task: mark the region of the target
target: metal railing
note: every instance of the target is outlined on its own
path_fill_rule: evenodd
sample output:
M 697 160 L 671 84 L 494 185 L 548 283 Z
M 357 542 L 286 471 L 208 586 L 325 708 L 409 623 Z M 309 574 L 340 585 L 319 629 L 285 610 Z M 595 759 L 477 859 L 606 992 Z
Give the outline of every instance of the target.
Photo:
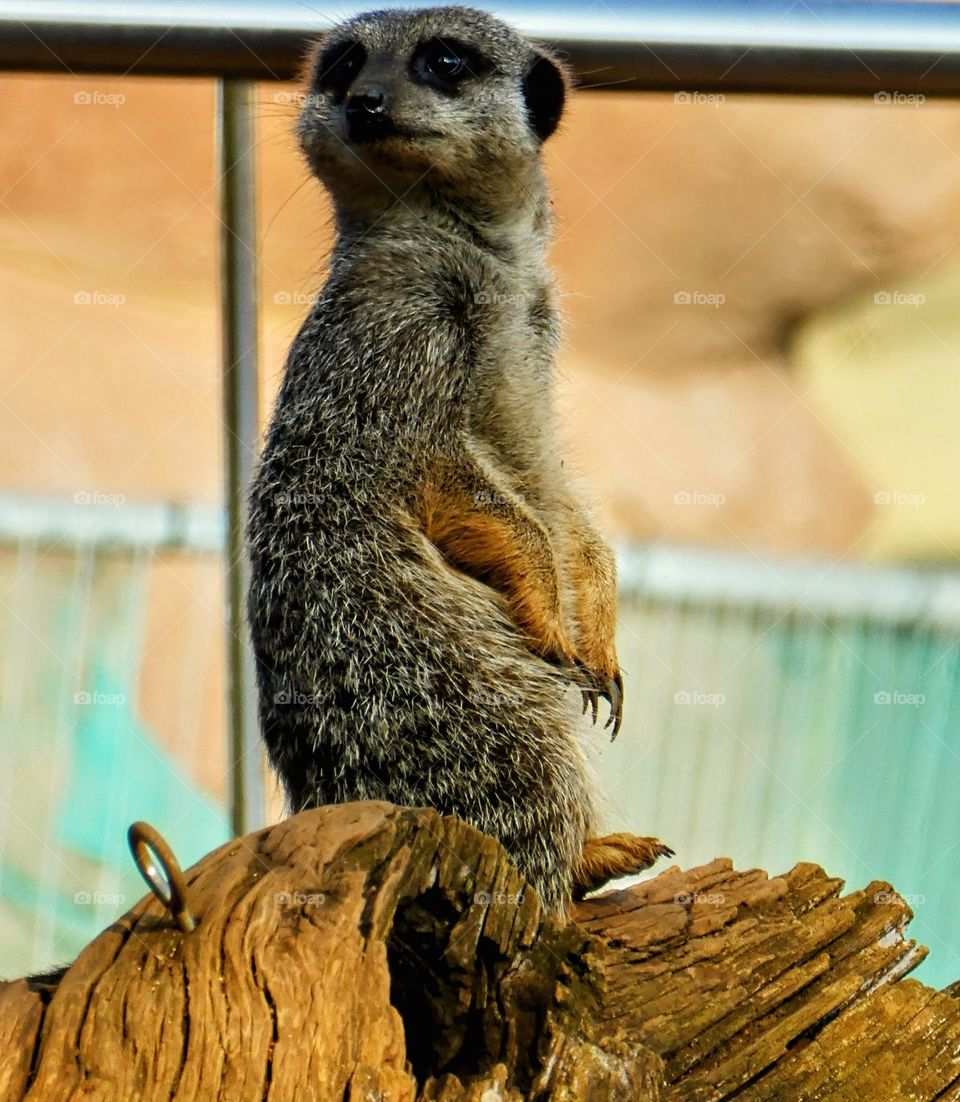
M 242 544 L 246 488 L 258 444 L 258 407 L 254 129 L 249 81 L 289 79 L 298 71 L 307 43 L 328 25 L 327 17 L 294 0 L 259 3 L 252 0 L 91 0 L 6 0 L 0 12 L 0 69 L 71 73 L 206 75 L 219 80 L 220 191 L 227 566 L 230 754 L 235 776 L 232 793 L 232 825 L 239 833 L 259 826 L 262 782 L 251 660 L 243 629 L 242 600 L 246 577 Z M 960 96 L 960 7 L 951 3 L 818 0 L 661 0 L 639 3 L 611 0 L 587 6 L 532 1 L 498 4 L 495 12 L 531 36 L 551 44 L 569 59 L 582 86 L 589 89 L 751 92 L 810 94 L 911 94 Z M 337 19 L 371 5 L 337 5 Z
M 900 2 L 896 0 L 606 0 L 601 4 L 577 4 L 560 0 L 508 0 L 490 7 L 529 36 L 549 42 L 568 56 L 584 86 L 670 90 L 687 87 L 705 90 L 853 94 L 885 90 L 950 95 L 960 94 L 960 11 L 954 3 Z M 55 71 L 95 71 L 236 76 L 257 79 L 289 79 L 297 73 L 307 41 L 330 24 L 327 14 L 292 0 L 84 0 L 6 0 L 0 13 L 0 66 Z M 346 2 L 333 8 L 338 19 L 372 5 Z M 425 6 L 400 0 L 398 7 Z

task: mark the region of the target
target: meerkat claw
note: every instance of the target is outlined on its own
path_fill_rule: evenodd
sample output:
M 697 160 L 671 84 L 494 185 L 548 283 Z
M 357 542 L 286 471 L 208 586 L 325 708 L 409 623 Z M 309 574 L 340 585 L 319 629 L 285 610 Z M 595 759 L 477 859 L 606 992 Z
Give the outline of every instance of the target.
M 599 692 L 596 676 L 578 659 L 574 661 L 575 676 L 571 678 L 581 691 L 583 700 L 581 715 L 585 715 L 589 707 L 592 713 L 592 721 L 595 726 L 598 719 L 599 709 Z
M 599 695 L 596 676 L 578 659 L 569 660 L 564 656 L 562 660 L 556 663 L 568 681 L 580 689 L 583 698 L 581 715 L 586 714 L 589 707 L 592 711 L 592 720 L 596 725 L 599 709 Z
M 623 689 L 622 674 L 618 671 L 615 676 L 607 680 L 607 691 L 603 694 L 610 704 L 610 715 L 604 729 L 612 728 L 611 741 L 615 740 L 619 732 L 622 721 Z

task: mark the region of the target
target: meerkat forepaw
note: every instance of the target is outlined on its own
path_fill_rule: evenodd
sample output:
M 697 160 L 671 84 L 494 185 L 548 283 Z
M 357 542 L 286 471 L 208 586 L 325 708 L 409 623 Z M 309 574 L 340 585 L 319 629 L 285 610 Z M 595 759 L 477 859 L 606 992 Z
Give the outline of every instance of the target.
M 628 833 L 615 833 L 609 835 L 588 839 L 573 873 L 573 897 L 578 901 L 588 893 L 601 887 L 610 880 L 637 874 L 650 868 L 660 857 L 674 857 L 674 851 L 656 838 L 639 836 Z

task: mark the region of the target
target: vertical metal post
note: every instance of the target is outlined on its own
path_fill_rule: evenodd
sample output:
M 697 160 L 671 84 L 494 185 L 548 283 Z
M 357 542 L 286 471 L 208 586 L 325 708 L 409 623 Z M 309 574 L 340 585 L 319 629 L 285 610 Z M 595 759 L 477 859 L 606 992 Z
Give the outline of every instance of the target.
M 231 825 L 235 834 L 244 834 L 262 825 L 265 814 L 262 753 L 257 720 L 255 669 L 245 619 L 245 603 L 249 569 L 245 546 L 246 500 L 259 438 L 255 140 L 253 83 L 224 77 L 218 81 L 218 170 L 220 186 L 220 231 L 225 495 L 227 515 L 226 573 L 227 597 L 228 763 L 230 774 Z

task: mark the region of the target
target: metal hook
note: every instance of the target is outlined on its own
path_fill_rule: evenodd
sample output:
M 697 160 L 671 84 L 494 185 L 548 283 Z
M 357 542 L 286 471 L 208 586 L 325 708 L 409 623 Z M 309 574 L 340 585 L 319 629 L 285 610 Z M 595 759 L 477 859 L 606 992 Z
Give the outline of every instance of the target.
M 166 906 L 177 925 L 186 934 L 196 928 L 196 922 L 186 903 L 186 883 L 179 863 L 164 838 L 147 822 L 137 821 L 128 828 L 128 840 L 135 865 L 155 896 Z

